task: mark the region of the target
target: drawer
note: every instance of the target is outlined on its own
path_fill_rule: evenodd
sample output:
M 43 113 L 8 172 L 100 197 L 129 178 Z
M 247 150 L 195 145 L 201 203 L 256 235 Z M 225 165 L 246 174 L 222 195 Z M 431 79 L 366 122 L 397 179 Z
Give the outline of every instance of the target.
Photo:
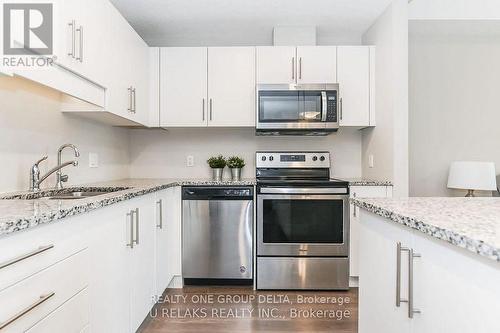
M 91 218 L 88 216 L 69 217 L 66 221 L 56 222 L 52 224 L 39 226 L 27 231 L 20 232 L 0 239 L 0 248 L 6 249 L 0 252 L 0 291 L 1 291 L 42 270 L 80 251 L 88 246 L 88 237 L 84 236 L 87 224 L 85 218 Z
M 0 329 L 2 333 L 13 332 L 24 332 L 88 286 L 89 280 L 89 269 L 90 271 L 88 250 L 85 249 L 48 268 L 43 270 L 28 278 L 0 292 Z
M 80 333 L 89 325 L 89 297 L 88 288 L 86 288 L 80 292 L 50 314 L 27 331 L 25 333 Z

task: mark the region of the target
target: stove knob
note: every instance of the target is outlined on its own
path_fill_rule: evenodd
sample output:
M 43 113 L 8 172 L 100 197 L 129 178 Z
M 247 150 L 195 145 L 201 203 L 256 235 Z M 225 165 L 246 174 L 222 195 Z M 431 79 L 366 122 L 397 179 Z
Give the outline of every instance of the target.
M 269 156 L 269 161 L 273 161 L 274 159 L 274 157 L 273 156 Z
M 313 161 L 317 161 L 318 157 L 317 156 L 313 156 L 312 159 Z
M 262 161 L 266 161 L 266 156 L 262 156 L 261 159 Z
M 321 156 L 320 159 L 320 161 L 325 161 L 325 157 L 323 156 Z

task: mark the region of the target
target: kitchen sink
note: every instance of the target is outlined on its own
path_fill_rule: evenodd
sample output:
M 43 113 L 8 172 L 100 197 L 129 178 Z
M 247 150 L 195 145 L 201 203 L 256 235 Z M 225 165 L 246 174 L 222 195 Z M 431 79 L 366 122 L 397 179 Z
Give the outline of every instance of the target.
M 88 198 L 130 189 L 130 187 L 80 187 L 76 188 L 70 188 L 59 190 L 51 189 L 53 190 L 43 190 L 39 192 L 29 192 L 11 195 L 7 195 L 0 198 L 0 199 L 5 200 L 11 199 L 30 200 L 34 200 L 38 199 L 45 200 L 75 200 Z

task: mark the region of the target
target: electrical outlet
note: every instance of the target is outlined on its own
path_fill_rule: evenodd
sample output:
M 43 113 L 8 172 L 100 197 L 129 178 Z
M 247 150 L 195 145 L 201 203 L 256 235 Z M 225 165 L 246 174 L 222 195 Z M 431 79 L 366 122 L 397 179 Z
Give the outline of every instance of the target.
M 89 153 L 89 167 L 91 168 L 95 168 L 99 167 L 99 155 L 96 153 Z
M 187 167 L 193 167 L 194 165 L 194 156 L 190 155 L 188 155 L 186 159 L 186 163 Z
M 374 157 L 371 153 L 368 157 L 368 164 L 369 168 L 373 168 L 374 166 Z

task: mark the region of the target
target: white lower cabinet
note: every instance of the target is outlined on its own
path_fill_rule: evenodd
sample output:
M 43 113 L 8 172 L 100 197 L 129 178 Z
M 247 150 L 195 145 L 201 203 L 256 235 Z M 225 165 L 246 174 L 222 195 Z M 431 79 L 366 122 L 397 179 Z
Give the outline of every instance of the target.
M 358 208 L 351 204 L 350 207 L 350 245 L 349 243 L 350 253 L 349 259 L 350 261 L 350 277 L 359 277 L 359 224 L 359 208 Z M 377 198 L 392 197 L 392 186 L 350 186 L 350 197 L 352 198 L 356 197 L 361 198 Z
M 157 206 L 156 243 L 156 295 L 160 297 L 169 285 L 174 277 L 181 275 L 181 191 L 181 187 L 172 187 L 157 193 Z
M 360 238 L 359 321 L 359 332 L 430 333 L 452 332 L 457 333 L 490 332 L 500 332 L 500 318 L 498 314 L 500 299 L 500 268 L 497 262 L 434 238 L 371 213 L 362 210 L 360 218 Z M 401 302 L 397 307 L 398 289 Z M 398 243 L 402 245 L 398 255 Z M 415 255 L 410 261 L 410 252 Z

